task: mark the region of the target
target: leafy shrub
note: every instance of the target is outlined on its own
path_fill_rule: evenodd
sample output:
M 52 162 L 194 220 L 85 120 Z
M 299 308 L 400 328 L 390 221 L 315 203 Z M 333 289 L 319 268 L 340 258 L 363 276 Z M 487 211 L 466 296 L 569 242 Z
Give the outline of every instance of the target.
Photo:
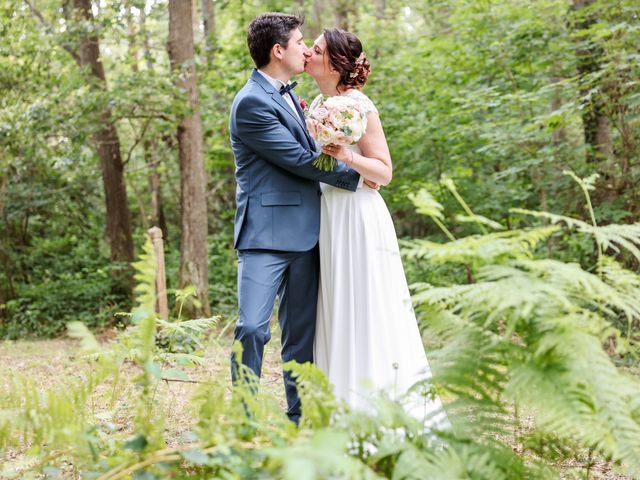
M 80 241 L 73 235 L 53 239 L 36 239 L 28 257 L 21 258 L 28 268 L 30 281 L 16 284 L 16 298 L 8 301 L 4 306 L 4 320 L 0 325 L 0 338 L 15 339 L 33 336 L 42 336 L 49 337 L 57 335 L 64 331 L 66 324 L 72 321 L 79 321 L 93 328 L 103 327 L 108 322 L 112 321 L 116 311 L 128 306 L 128 296 L 117 293 L 116 281 L 111 273 L 118 266 L 110 263 L 108 256 L 99 249 L 99 245 L 94 242 Z

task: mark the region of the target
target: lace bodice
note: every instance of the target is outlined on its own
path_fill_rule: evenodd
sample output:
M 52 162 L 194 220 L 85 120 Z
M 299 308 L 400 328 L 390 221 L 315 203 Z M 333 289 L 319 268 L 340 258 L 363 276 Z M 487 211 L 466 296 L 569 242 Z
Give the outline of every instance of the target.
M 373 102 L 362 92 L 356 89 L 349 89 L 341 95 L 351 98 L 355 100 L 362 106 L 364 111 L 366 114 L 373 113 L 377 114 L 379 113 Z
M 377 114 L 379 113 L 373 102 L 362 92 L 356 89 L 350 89 L 343 93 L 342 96 L 346 96 L 358 102 L 363 108 L 365 114 L 373 113 Z M 318 103 L 323 98 L 323 94 L 319 94 L 313 101 L 310 107 L 311 109 L 315 108 Z

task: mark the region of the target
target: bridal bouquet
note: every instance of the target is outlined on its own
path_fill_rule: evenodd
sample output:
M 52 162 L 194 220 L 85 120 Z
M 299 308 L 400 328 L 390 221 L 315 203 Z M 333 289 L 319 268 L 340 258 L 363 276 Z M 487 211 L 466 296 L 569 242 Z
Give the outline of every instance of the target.
M 367 124 L 367 117 L 357 101 L 345 96 L 339 96 L 324 97 L 320 94 L 312 103 L 305 113 L 306 124 L 310 134 L 321 146 L 332 144 L 344 146 L 355 144 L 365 132 Z M 327 154 L 323 153 L 312 164 L 323 171 L 332 171 L 338 162 Z

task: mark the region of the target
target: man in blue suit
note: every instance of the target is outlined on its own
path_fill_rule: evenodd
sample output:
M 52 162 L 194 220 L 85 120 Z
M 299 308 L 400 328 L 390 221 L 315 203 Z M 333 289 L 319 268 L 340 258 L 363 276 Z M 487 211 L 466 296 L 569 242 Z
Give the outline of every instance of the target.
M 324 172 L 311 165 L 320 153 L 307 130 L 298 97 L 291 89 L 290 77 L 304 72 L 306 47 L 300 29 L 303 20 L 296 16 L 277 13 L 266 13 L 253 20 L 248 29 L 248 48 L 256 66 L 246 84 L 235 97 L 230 114 L 230 130 L 231 144 L 235 159 L 237 188 L 236 195 L 237 208 L 234 232 L 234 244 L 238 252 L 238 292 L 239 314 L 234 337 L 243 345 L 242 362 L 260 377 L 264 346 L 270 339 L 269 323 L 277 294 L 279 298 L 278 317 L 282 333 L 282 361 L 295 360 L 300 363 L 313 361 L 319 266 L 317 245 L 320 225 L 320 194 L 319 181 L 353 191 L 357 188 L 360 175 L 341 164 L 334 172 Z M 286 371 L 284 376 L 289 418 L 297 423 L 301 415 L 300 402 L 294 382 Z M 235 377 L 234 361 L 232 357 L 232 373 Z

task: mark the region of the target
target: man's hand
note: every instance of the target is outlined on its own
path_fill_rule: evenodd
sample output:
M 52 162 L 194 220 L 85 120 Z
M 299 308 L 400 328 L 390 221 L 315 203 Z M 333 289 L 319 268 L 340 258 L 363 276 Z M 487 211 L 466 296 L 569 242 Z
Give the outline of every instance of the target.
M 375 190 L 379 190 L 380 188 L 380 184 L 374 182 L 367 179 L 364 179 L 364 183 L 370 188 Z

